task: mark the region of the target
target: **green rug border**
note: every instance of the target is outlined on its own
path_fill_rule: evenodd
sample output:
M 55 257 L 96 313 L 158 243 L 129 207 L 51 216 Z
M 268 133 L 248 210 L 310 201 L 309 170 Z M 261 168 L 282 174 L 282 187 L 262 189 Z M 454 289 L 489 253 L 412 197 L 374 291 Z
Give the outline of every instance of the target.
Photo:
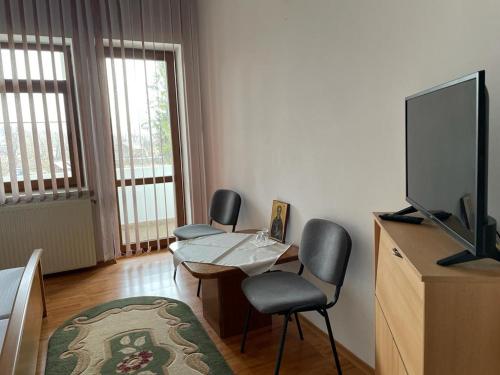
M 78 330 L 64 332 L 63 329 L 67 326 L 71 324 L 74 319 L 81 316 L 85 316 L 91 318 L 96 316 L 103 312 L 113 308 L 122 308 L 128 305 L 135 304 L 147 304 L 151 305 L 158 300 L 164 300 L 178 304 L 174 307 L 167 308 L 168 312 L 177 317 L 183 316 L 182 322 L 191 323 L 190 327 L 181 328 L 177 331 L 187 340 L 197 344 L 205 362 L 209 366 L 210 370 L 209 374 L 220 375 L 232 375 L 233 373 L 226 361 L 206 332 L 192 310 L 186 303 L 172 298 L 156 296 L 141 296 L 139 297 L 131 297 L 115 300 L 98 305 L 79 313 L 66 321 L 54 331 L 49 340 L 47 348 L 45 375 L 63 375 L 70 374 L 76 365 L 77 361 L 75 356 L 65 359 L 59 359 L 59 356 L 65 351 L 69 345 L 77 336 Z

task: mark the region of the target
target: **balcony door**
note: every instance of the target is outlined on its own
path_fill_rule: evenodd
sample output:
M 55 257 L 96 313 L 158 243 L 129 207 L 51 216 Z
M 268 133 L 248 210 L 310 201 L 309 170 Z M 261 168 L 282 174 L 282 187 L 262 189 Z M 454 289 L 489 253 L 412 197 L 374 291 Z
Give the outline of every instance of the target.
M 173 236 L 173 230 L 178 226 L 185 225 L 185 211 L 182 172 L 176 82 L 173 52 L 115 48 L 109 52 L 106 62 L 113 133 L 114 153 L 116 172 L 116 190 L 119 206 L 122 253 L 136 253 L 166 247 Z

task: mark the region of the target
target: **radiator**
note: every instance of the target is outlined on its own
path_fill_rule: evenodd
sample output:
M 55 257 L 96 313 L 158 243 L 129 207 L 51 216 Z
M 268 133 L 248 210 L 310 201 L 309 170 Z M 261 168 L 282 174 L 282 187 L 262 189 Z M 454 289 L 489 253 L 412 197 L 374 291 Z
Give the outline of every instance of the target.
M 44 274 L 54 273 L 92 266 L 96 264 L 96 256 L 90 198 L 30 203 L 22 203 L 14 205 L 0 207 L 0 269 L 24 266 L 34 249 L 40 248 L 44 250 L 42 257 L 42 265 Z

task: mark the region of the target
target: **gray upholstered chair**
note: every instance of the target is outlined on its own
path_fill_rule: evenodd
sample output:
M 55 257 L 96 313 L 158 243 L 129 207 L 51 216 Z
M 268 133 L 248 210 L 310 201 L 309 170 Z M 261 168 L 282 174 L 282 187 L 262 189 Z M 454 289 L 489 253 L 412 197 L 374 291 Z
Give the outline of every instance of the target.
M 209 212 L 209 224 L 190 224 L 175 229 L 173 233 L 176 238 L 180 240 L 187 240 L 217 234 L 224 233 L 224 230 L 213 227 L 212 224 L 214 221 L 220 224 L 232 226 L 232 232 L 234 232 L 237 224 L 241 203 L 241 198 L 239 194 L 231 190 L 219 189 L 213 194 Z M 199 296 L 201 285 L 201 280 L 199 280 L 197 292 L 197 296 Z M 177 270 L 175 268 L 174 275 L 175 280 Z
M 295 318 L 300 337 L 303 341 L 303 336 L 297 312 L 316 311 L 324 317 L 338 374 L 342 373 L 328 314 L 327 310 L 335 305 L 338 300 L 345 276 L 351 249 L 351 238 L 344 228 L 330 221 L 319 219 L 311 219 L 304 227 L 298 256 L 301 264 L 298 274 L 287 272 L 270 272 L 247 278 L 242 283 L 242 289 L 250 304 L 246 319 L 240 352 L 244 352 L 245 345 L 252 308 L 252 306 L 261 313 L 270 314 L 279 314 L 284 316 L 283 330 L 275 367 L 275 374 L 279 373 L 284 347 L 288 323 L 293 314 Z M 304 267 L 322 281 L 335 285 L 335 294 L 329 303 L 327 297 L 320 289 L 302 277 Z

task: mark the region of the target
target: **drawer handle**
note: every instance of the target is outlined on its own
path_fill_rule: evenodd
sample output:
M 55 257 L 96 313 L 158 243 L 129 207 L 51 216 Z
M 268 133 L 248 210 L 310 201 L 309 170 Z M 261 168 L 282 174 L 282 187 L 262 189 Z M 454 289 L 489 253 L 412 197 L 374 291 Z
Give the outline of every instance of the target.
M 400 253 L 396 248 L 393 248 L 392 251 L 393 255 L 400 258 L 404 258 L 403 257 Z

